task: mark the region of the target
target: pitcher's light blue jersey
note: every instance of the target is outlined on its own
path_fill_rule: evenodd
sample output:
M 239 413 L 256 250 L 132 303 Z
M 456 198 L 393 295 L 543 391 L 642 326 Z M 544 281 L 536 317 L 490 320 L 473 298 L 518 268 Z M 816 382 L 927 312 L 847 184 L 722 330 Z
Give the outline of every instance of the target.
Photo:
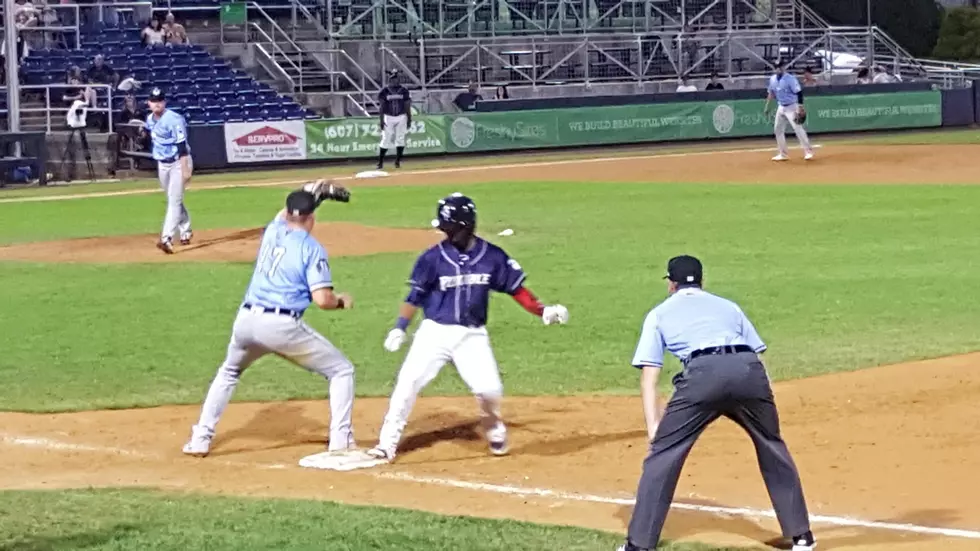
M 167 108 L 158 120 L 152 113 L 147 116 L 146 129 L 150 134 L 152 139 L 152 156 L 156 161 L 175 160 L 178 154 L 177 143 L 187 143 L 187 133 L 186 122 L 182 116 Z
M 768 90 L 775 98 L 781 106 L 797 105 L 798 101 L 798 94 L 803 90 L 797 78 L 793 75 L 789 73 L 784 73 L 780 75 L 775 74 L 771 76 L 769 81 Z
M 301 313 L 311 304 L 311 293 L 316 290 L 333 286 L 326 249 L 304 230 L 289 228 L 285 220 L 278 217 L 265 228 L 253 275 L 245 296 L 245 303 L 268 308 L 281 308 Z

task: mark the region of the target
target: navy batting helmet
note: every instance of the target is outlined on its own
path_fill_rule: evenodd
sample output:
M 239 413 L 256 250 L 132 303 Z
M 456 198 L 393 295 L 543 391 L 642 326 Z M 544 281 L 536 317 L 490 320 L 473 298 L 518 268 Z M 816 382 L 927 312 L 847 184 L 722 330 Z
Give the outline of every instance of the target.
M 460 193 L 454 193 L 438 202 L 436 217 L 431 224 L 445 233 L 454 243 L 458 241 L 462 244 L 472 236 L 476 227 L 477 216 L 474 202 L 466 196 Z

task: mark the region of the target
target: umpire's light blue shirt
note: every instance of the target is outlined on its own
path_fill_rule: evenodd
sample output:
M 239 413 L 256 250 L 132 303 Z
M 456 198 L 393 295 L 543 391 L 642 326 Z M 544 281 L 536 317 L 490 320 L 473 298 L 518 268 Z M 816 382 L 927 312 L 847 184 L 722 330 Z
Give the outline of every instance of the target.
M 771 76 L 769 81 L 768 90 L 775 98 L 780 105 L 785 106 L 795 105 L 799 103 L 798 94 L 803 90 L 797 78 L 789 73 L 785 72 L 781 75 L 775 74 Z
M 333 286 L 326 249 L 313 236 L 301 229 L 291 229 L 282 217 L 278 217 L 265 229 L 252 279 L 246 292 L 244 303 L 269 308 L 281 308 L 301 312 L 310 306 L 312 291 Z
M 648 366 L 659 367 L 663 365 L 665 350 L 678 357 L 683 363 L 693 351 L 713 347 L 729 345 L 748 345 L 758 352 L 764 351 L 766 347 L 753 326 L 736 303 L 696 288 L 682 288 L 650 311 L 644 322 L 632 365 L 639 368 Z
M 148 115 L 146 122 L 146 130 L 150 133 L 152 140 L 152 155 L 155 160 L 159 161 L 177 158 L 178 151 L 177 144 L 182 143 L 186 144 L 187 130 L 186 123 L 183 117 L 170 109 L 166 109 L 158 120 L 153 113 Z

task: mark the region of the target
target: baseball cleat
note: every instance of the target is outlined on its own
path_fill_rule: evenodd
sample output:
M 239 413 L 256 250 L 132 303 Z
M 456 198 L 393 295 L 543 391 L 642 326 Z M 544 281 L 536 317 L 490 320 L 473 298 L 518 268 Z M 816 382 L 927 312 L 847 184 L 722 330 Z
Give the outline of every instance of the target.
M 379 447 L 374 447 L 366 452 L 368 456 L 374 459 L 390 462 L 394 459 L 395 454 Z
M 181 235 L 180 240 L 180 244 L 183 245 L 190 245 L 193 237 L 193 232 L 188 232 L 186 233 Z
M 506 436 L 503 440 L 491 441 L 489 443 L 489 448 L 492 455 L 497 456 L 506 456 L 509 452 L 509 445 Z
M 635 546 L 628 541 L 626 543 L 618 547 L 616 551 L 648 551 L 641 548 Z
M 394 165 L 395 168 L 399 168 L 401 167 L 401 163 L 400 161 L 396 161 Z
M 156 247 L 166 254 L 173 254 L 175 253 L 173 245 L 170 239 L 162 239 L 157 243 Z
M 812 152 L 807 152 L 804 156 L 804 160 L 812 160 L 814 157 L 814 153 Z
M 778 162 L 790 160 L 788 156 L 780 153 L 772 158 L 772 161 L 776 161 Z
M 211 442 L 211 438 L 204 436 L 192 436 L 190 440 L 186 443 L 182 449 L 184 454 L 197 457 L 205 457 L 209 454 Z
M 813 551 L 816 547 L 815 539 L 811 531 L 796 537 L 792 538 L 793 544 L 792 551 Z

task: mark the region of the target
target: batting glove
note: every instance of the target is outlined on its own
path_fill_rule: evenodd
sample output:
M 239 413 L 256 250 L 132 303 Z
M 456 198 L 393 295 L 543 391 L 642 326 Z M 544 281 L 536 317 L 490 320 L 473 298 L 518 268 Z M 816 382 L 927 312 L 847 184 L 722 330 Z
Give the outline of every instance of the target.
M 388 334 L 384 342 L 384 347 L 387 351 L 392 352 L 398 351 L 404 342 L 406 335 L 405 331 L 394 327 Z
M 546 325 L 556 324 L 567 324 L 569 317 L 569 313 L 566 307 L 559 305 L 545 306 L 542 316 L 543 323 Z

